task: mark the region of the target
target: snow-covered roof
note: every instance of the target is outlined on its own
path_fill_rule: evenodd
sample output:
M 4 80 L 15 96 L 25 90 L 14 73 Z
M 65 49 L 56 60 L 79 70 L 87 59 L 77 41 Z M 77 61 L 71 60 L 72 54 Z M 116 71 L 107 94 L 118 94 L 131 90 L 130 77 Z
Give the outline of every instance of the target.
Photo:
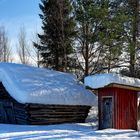
M 97 74 L 89 76 L 87 76 L 84 80 L 85 85 L 91 88 L 96 89 L 101 88 L 107 86 L 111 84 L 118 84 L 128 86 L 137 87 L 135 88 L 140 88 L 140 79 L 128 77 L 127 76 L 123 76 L 119 74 L 113 74 L 115 73 L 111 74 L 112 73 L 108 74 Z
M 1 81 L 8 92 L 14 99 L 21 103 L 33 103 L 48 104 L 52 104 L 73 105 L 93 105 L 97 102 L 96 97 L 94 94 L 87 90 L 86 90 L 84 86 L 80 84 L 74 76 L 70 74 L 41 68 L 37 68 L 25 65 L 8 63 L 0 63 L 0 81 Z

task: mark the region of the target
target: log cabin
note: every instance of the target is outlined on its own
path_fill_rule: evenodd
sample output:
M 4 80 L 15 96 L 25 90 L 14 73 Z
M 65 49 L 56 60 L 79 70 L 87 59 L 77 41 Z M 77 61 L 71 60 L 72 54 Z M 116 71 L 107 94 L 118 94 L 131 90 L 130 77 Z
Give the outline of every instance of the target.
M 37 68 L 25 65 L 8 63 L 0 63 L 0 123 L 17 124 L 45 125 L 48 124 L 69 123 L 80 122 L 84 122 L 88 114 L 89 110 L 96 100 L 96 96 L 87 90 L 85 88 L 83 85 L 79 84 L 78 80 L 72 75 L 70 74 L 41 68 Z
M 85 85 L 94 91 L 98 94 L 98 102 L 99 122 L 99 129 L 113 128 L 118 129 L 132 129 L 137 130 L 138 112 L 138 93 L 140 90 L 140 79 L 128 77 L 122 75 L 116 74 L 96 74 L 98 75 L 89 76 L 85 78 Z

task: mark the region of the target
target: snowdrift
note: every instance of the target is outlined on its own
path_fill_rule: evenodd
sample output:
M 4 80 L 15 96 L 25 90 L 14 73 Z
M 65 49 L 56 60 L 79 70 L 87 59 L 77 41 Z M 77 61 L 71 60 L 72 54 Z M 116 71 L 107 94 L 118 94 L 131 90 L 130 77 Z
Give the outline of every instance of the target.
M 72 75 L 67 73 L 64 73 L 52 70 L 42 68 L 38 68 L 25 65 L 8 63 L 0 63 L 0 81 L 1 81 L 8 92 L 14 99 L 20 103 L 35 103 L 42 104 L 73 105 L 84 105 L 91 106 L 97 103 L 97 99 L 95 95 L 89 91 L 85 89 L 84 85 L 79 84 L 78 80 Z
M 84 81 L 85 85 L 90 87 L 94 89 L 96 89 L 104 87 L 110 84 L 118 84 L 131 86 L 140 88 L 140 79 L 134 78 L 129 77 L 118 74 L 94 74 L 96 75 L 87 76 Z

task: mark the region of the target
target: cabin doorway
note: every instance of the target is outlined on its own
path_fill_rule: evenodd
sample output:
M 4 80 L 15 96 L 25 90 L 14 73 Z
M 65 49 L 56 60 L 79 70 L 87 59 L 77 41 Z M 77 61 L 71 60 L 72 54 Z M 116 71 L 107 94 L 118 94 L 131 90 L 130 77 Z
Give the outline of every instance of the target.
M 2 102 L 0 102 L 0 123 L 6 123 L 7 122 L 7 118 L 5 110 Z
M 6 110 L 7 122 L 9 124 L 14 124 L 15 122 L 15 115 L 13 111 L 12 107 L 6 107 L 5 112 Z
M 101 128 L 101 129 L 112 128 L 113 126 L 112 114 L 113 110 L 111 109 L 113 109 L 112 105 L 113 105 L 112 97 L 103 97 L 102 104 L 102 119 L 101 123 L 102 121 Z
M 12 107 L 12 105 L 8 102 L 5 103 L 5 104 L 2 102 L 0 102 L 0 123 L 6 123 L 11 124 L 15 123 L 15 118 L 14 113 Z

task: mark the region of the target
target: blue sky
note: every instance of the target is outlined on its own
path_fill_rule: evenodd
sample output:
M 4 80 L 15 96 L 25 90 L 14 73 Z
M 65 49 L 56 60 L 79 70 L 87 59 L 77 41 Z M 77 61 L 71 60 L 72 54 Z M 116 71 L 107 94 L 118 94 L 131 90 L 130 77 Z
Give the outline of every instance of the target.
M 23 16 L 33 16 L 35 17 L 38 13 L 39 12 L 38 3 L 41 1 L 39 0 L 0 0 L 0 18 L 13 18 Z
M 9 38 L 11 41 L 12 45 L 15 45 L 16 43 L 19 31 L 19 29 L 21 26 L 25 26 L 26 32 L 29 41 L 30 39 L 31 41 L 33 33 L 37 31 L 40 31 L 41 21 L 38 15 L 41 12 L 39 8 L 39 4 L 40 0 L 0 0 L 0 26 L 4 26 L 9 36 Z

